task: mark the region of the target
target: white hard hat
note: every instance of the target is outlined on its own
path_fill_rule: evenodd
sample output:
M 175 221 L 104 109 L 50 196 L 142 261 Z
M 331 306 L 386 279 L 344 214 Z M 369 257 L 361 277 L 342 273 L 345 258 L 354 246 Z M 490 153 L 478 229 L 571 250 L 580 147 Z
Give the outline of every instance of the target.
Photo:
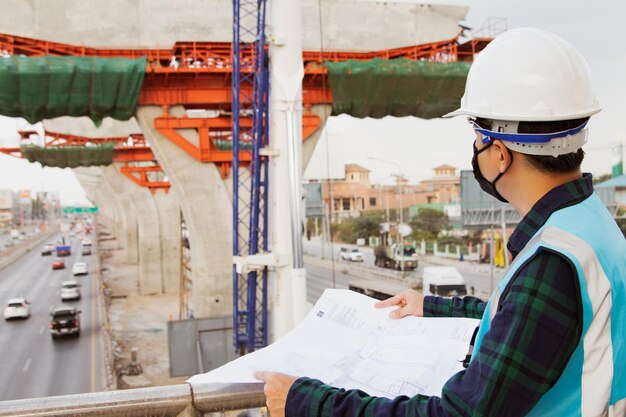
M 584 118 L 597 113 L 601 110 L 593 88 L 590 72 L 585 59 L 573 46 L 554 34 L 534 28 L 521 28 L 508 31 L 497 37 L 477 56 L 468 74 L 464 95 L 461 101 L 461 108 L 444 116 L 466 115 L 494 120 L 515 121 L 554 121 Z

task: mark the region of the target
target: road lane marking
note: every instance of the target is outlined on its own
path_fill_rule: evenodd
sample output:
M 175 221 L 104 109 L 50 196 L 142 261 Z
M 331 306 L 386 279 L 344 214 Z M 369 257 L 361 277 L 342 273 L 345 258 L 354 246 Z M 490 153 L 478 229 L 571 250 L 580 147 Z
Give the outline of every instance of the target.
M 27 372 L 29 368 L 31 363 L 31 359 L 29 357 L 26 362 L 23 368 L 23 372 Z
M 40 336 L 42 334 L 43 334 L 45 328 L 43 327 L 45 326 L 42 326 L 39 331 Z

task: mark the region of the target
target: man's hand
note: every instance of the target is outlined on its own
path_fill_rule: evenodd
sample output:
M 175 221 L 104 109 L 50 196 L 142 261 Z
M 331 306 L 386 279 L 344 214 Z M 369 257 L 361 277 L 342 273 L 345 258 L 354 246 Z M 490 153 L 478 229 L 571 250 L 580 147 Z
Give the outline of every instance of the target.
M 296 380 L 298 378 L 293 376 L 275 372 L 255 372 L 254 377 L 264 382 L 265 383 L 264 392 L 269 413 L 271 417 L 285 417 L 285 406 L 288 393 L 291 386 Z
M 390 312 L 389 317 L 393 319 L 398 319 L 410 315 L 419 316 L 423 316 L 423 310 L 424 298 L 423 294 L 417 292 L 411 289 L 408 289 L 399 294 L 385 300 L 375 303 L 375 308 L 381 308 L 385 307 L 398 306 L 399 308 Z

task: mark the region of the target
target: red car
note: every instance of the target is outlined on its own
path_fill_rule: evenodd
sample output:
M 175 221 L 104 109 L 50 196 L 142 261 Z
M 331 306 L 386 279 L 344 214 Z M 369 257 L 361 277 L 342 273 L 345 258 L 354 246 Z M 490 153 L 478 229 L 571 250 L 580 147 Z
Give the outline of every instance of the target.
M 56 258 L 52 263 L 52 269 L 54 270 L 59 269 L 63 269 L 65 268 L 65 264 L 63 260 Z

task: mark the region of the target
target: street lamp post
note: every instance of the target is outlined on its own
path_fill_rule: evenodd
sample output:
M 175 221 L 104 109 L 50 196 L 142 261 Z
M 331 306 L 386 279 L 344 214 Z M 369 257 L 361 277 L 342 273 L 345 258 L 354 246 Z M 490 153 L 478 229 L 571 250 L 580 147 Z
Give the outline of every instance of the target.
M 402 234 L 401 227 L 403 223 L 402 190 L 401 179 L 403 176 L 400 165 L 395 162 L 379 158 L 372 157 L 368 157 L 368 159 L 382 162 L 394 165 L 397 170 L 397 174 L 393 175 L 396 177 L 397 208 L 399 211 L 399 216 L 397 216 L 399 223 L 397 228 L 400 239 L 401 267 L 401 271 L 405 272 L 404 271 L 404 240 Z

